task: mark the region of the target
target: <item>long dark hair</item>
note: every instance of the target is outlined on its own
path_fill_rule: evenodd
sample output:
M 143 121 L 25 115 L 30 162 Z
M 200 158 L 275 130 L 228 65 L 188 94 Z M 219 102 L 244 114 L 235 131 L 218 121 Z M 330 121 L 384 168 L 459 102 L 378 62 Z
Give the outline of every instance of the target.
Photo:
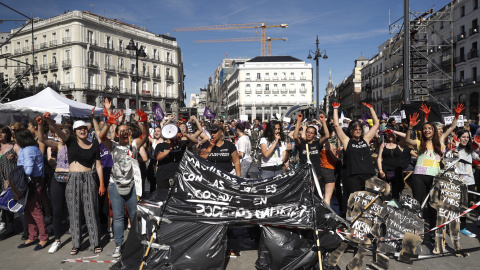
M 471 154 L 472 153 L 474 149 L 473 150 L 472 141 L 469 132 L 464 130 L 459 130 L 456 135 L 460 140 L 460 137 L 464 135 L 465 133 L 469 134 L 469 139 L 466 145 L 464 146 L 460 144 L 459 143 L 459 148 L 461 149 L 465 149 L 465 151 L 467 154 Z
M 432 142 L 434 150 L 434 152 L 440 156 L 442 156 L 442 152 L 440 139 L 438 135 L 438 131 L 436 125 L 430 122 L 428 122 L 423 124 L 421 132 L 420 141 L 419 155 L 420 155 L 427 151 L 427 145 L 426 147 L 427 142 L 427 138 L 424 136 L 423 129 L 425 125 L 429 125 L 433 128 L 434 132 L 433 136 L 432 137 Z
M 22 128 L 15 131 L 16 141 L 20 148 L 24 148 L 28 146 L 38 146 L 37 141 L 36 143 L 35 139 L 30 131 L 24 128 Z
M 0 125 L 0 131 L 5 134 L 6 140 L 7 144 L 8 143 L 12 142 L 12 133 L 9 127 L 4 125 Z
M 270 144 L 274 142 L 275 140 L 275 126 L 278 124 L 280 127 L 281 128 L 280 133 L 280 141 L 285 141 L 285 136 L 283 132 L 281 123 L 278 121 L 272 120 L 267 123 L 265 130 L 262 137 L 265 137 Z

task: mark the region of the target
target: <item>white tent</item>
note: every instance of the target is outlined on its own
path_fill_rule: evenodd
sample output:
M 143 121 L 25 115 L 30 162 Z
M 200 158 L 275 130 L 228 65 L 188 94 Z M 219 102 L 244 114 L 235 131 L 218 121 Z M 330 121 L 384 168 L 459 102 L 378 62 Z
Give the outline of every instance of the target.
M 58 122 L 62 116 L 69 116 L 82 118 L 83 117 L 89 117 L 91 113 L 93 106 L 72 100 L 62 96 L 55 91 L 49 87 L 33 96 L 11 102 L 5 104 L 10 105 L 15 105 L 21 107 L 27 107 L 33 110 L 40 111 L 47 111 L 51 113 L 56 113 L 57 115 L 56 121 Z M 104 110 L 101 108 L 96 108 L 95 111 L 96 115 L 99 115 Z

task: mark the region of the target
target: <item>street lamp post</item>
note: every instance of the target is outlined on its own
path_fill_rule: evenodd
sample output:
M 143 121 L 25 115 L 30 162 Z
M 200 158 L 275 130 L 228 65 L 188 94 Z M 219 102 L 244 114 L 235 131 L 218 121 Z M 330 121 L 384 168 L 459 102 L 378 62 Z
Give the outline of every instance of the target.
M 326 50 L 320 51 L 319 47 L 319 43 L 318 36 L 317 34 L 316 43 L 316 49 L 315 51 L 309 50 L 309 53 L 307 59 L 312 59 L 311 53 L 315 54 L 314 55 L 313 60 L 317 61 L 316 62 L 316 117 L 318 120 L 319 116 L 319 60 L 322 56 L 323 53 L 323 59 L 328 59 L 328 57 L 326 54 Z
M 139 57 L 145 57 L 147 56 L 144 50 L 144 46 L 140 46 L 140 48 L 138 48 L 138 43 L 135 44 L 132 38 L 129 43 L 126 48 L 126 49 L 131 51 L 135 51 L 136 61 L 136 80 L 135 78 L 136 86 L 136 109 L 138 109 L 140 108 L 139 103 L 139 74 L 138 72 L 139 68 L 138 64 L 139 60 Z

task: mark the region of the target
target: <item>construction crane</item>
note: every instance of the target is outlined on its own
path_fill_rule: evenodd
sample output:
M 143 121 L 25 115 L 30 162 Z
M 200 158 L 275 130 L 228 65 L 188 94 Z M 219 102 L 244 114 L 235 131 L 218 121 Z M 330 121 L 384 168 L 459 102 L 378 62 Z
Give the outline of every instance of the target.
M 261 37 L 247 37 L 243 38 L 232 38 L 224 39 L 204 40 L 195 40 L 194 43 L 206 43 L 227 42 L 240 42 L 257 41 L 261 41 Z M 287 37 L 281 38 L 272 38 L 268 37 L 266 38 L 267 50 L 267 56 L 271 56 L 271 41 L 287 41 L 288 39 Z M 262 56 L 265 55 L 263 51 Z
M 251 23 L 247 24 L 234 24 L 218 25 L 198 27 L 175 28 L 172 30 L 176 32 L 185 31 L 199 31 L 222 30 L 242 29 L 261 28 L 261 35 L 260 39 L 261 43 L 261 55 L 265 57 L 266 37 L 265 31 L 267 27 L 268 28 L 278 27 L 283 28 L 287 28 L 288 24 L 271 25 L 267 25 L 264 23 Z

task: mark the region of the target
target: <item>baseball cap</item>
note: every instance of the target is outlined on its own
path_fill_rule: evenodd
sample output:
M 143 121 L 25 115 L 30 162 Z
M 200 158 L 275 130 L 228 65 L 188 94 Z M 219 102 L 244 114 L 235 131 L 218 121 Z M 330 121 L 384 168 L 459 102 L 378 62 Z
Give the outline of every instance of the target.
M 82 120 L 77 120 L 79 121 L 75 121 L 73 125 L 73 128 L 74 130 L 80 127 L 85 126 L 86 128 L 87 124 Z
M 210 132 L 215 133 L 219 131 L 220 130 L 222 129 L 217 125 L 214 125 L 210 126 L 207 130 Z

